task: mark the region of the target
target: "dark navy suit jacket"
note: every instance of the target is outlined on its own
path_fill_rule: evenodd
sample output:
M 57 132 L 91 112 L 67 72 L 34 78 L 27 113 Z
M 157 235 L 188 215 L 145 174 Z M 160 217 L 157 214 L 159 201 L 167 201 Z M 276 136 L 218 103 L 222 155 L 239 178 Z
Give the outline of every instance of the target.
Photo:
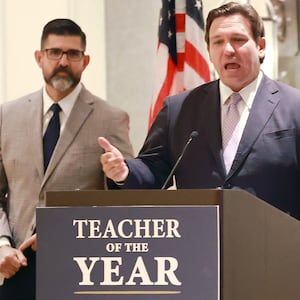
M 149 132 L 143 147 L 136 159 L 127 161 L 130 173 L 123 188 L 137 189 L 160 189 L 183 149 L 192 131 L 198 131 L 199 136 L 191 142 L 176 171 L 176 183 L 178 189 L 211 188 L 240 188 L 253 194 L 274 206 L 300 219 L 300 91 L 291 87 L 270 79 L 264 75 L 255 98 L 230 172 L 226 175 L 223 161 L 220 116 L 221 112 L 220 107 L 219 81 L 214 81 L 200 86 L 195 89 L 167 98 L 163 107 Z

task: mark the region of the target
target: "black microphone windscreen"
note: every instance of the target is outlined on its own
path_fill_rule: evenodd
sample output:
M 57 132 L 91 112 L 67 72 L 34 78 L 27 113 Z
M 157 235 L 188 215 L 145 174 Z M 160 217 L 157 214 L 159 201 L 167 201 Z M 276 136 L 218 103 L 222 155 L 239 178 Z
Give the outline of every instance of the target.
M 192 131 L 190 135 L 191 138 L 195 138 L 198 137 L 199 134 L 198 131 Z

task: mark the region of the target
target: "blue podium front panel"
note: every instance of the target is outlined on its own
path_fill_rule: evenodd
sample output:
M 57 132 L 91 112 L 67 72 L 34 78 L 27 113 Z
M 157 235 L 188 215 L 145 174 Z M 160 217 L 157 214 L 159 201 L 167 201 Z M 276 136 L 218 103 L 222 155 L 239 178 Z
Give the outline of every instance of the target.
M 65 207 L 37 208 L 37 232 L 38 240 L 37 263 L 37 300 L 91 300 L 95 299 L 104 300 L 112 299 L 121 300 L 153 300 L 219 300 L 220 296 L 219 237 L 219 206 L 143 206 L 127 207 Z

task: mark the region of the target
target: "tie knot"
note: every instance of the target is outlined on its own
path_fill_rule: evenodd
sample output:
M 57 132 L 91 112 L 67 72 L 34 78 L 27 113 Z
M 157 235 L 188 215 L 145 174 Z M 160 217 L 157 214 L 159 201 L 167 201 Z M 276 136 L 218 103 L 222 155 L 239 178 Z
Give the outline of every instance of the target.
M 229 104 L 237 105 L 240 100 L 242 99 L 240 94 L 238 93 L 232 93 L 230 97 L 230 102 Z
M 56 114 L 60 112 L 61 110 L 61 108 L 59 104 L 55 103 L 51 105 L 50 110 L 53 111 L 54 114 Z

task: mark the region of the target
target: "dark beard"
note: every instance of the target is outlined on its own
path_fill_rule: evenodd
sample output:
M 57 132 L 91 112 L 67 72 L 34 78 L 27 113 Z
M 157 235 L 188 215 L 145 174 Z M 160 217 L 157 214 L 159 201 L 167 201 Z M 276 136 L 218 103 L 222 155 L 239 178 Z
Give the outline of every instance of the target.
M 77 78 L 69 68 L 59 67 L 53 71 L 53 73 L 49 79 L 45 78 L 45 81 L 49 84 L 55 89 L 61 92 L 63 92 L 71 88 L 76 86 L 79 82 L 81 78 Z M 68 75 L 67 77 L 58 75 L 56 74 L 62 71 L 67 73 Z

